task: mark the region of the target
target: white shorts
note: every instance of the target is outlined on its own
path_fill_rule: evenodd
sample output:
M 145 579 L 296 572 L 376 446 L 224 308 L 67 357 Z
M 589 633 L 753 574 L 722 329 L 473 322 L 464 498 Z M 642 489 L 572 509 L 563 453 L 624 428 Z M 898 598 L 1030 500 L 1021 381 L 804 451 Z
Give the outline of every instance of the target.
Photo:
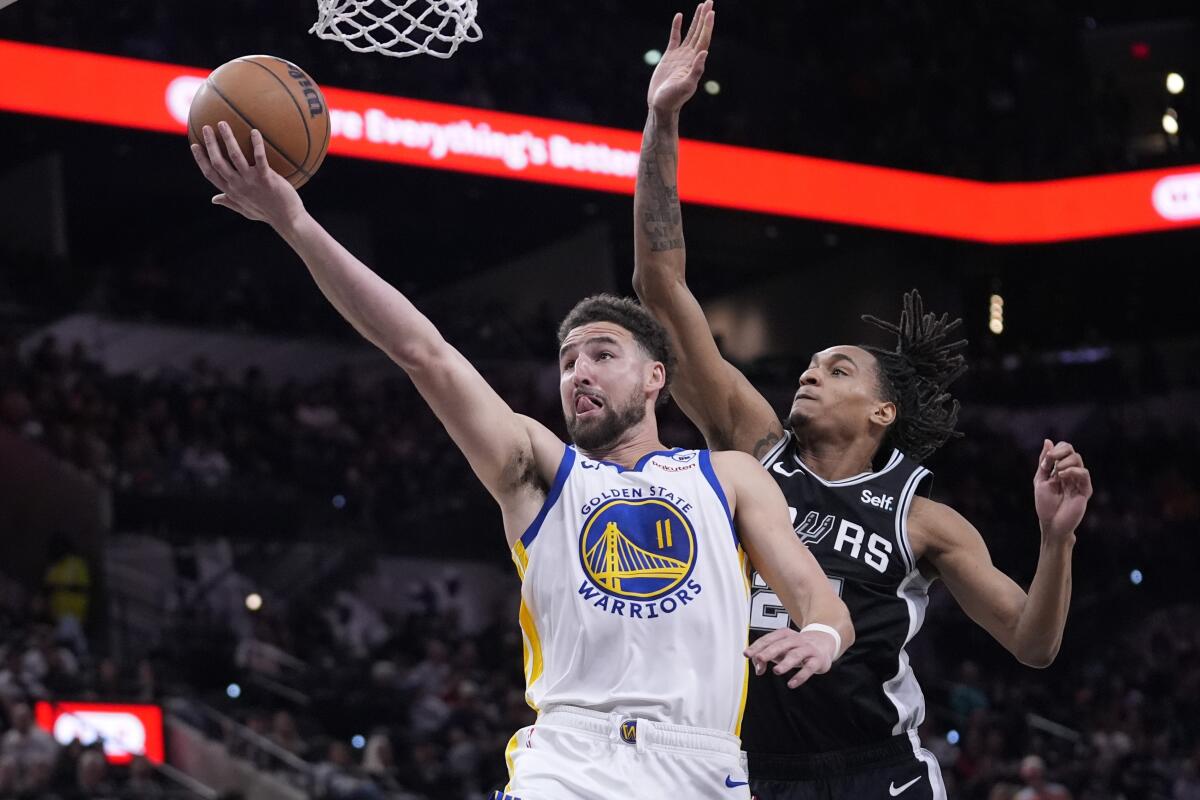
M 522 729 L 513 736 L 505 753 L 511 780 L 503 792 L 495 792 L 494 800 L 750 800 L 745 757 L 738 738 L 723 732 L 663 723 L 559 705 L 542 711 L 534 725 Z

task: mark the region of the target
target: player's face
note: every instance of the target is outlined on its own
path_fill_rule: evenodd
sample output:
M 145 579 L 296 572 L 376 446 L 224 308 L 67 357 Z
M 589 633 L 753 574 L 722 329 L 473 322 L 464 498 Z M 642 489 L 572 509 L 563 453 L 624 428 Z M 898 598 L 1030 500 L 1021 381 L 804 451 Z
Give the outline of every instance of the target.
M 574 328 L 564 340 L 559 355 L 561 400 L 568 431 L 575 443 L 584 450 L 601 449 L 613 443 L 626 431 L 643 420 L 655 388 L 661 388 L 661 382 L 656 383 L 656 362 L 651 361 L 630 333 L 621 326 L 607 322 L 594 322 Z
M 880 398 L 876 358 L 862 348 L 851 346 L 835 346 L 815 354 L 806 370 L 802 373 L 789 415 L 789 425 L 796 430 L 816 427 L 853 433 L 867 429 L 873 414 L 885 402 Z

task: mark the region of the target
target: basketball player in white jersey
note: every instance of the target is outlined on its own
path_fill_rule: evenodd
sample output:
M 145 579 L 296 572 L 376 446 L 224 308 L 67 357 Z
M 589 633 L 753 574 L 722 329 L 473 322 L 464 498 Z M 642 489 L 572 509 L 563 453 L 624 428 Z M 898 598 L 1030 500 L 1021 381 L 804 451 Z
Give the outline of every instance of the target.
M 868 319 L 896 336 L 895 350 L 836 345 L 813 355 L 783 426 L 769 404 L 719 352 L 702 310 L 685 282 L 685 253 L 677 181 L 679 110 L 694 93 L 704 67 L 714 16 L 711 0 L 698 6 L 689 34 L 681 36 L 681 17 L 674 19 L 667 49 L 652 76 L 635 203 L 636 264 L 634 286 L 646 306 L 665 324 L 678 348 L 677 397 L 711 446 L 739 450 L 761 458 L 783 491 L 794 516 L 796 536 L 806 543 L 849 608 L 859 636 L 835 669 L 793 690 L 788 676 L 807 644 L 796 637 L 760 563 L 755 561 L 751 657 L 754 664 L 743 735 L 754 793 L 762 800 L 824 800 L 831 797 L 930 800 L 946 797 L 936 759 L 921 747 L 916 732 L 924 717 L 924 700 L 904 648 L 921 627 L 932 581 L 942 579 L 965 612 L 1023 663 L 1045 667 L 1057 655 L 1070 603 L 1072 546 L 1093 487 L 1082 459 L 1067 442 L 1044 442 L 1033 478 L 1034 505 L 1041 527 L 1041 553 L 1028 593 L 994 566 L 980 533 L 955 510 L 927 498 L 930 473 L 920 463 L 953 435 L 959 406 L 946 389 L 965 370 L 964 343 L 951 337 L 962 321 L 925 313 L 918 293 L 907 294 L 899 325 Z
M 565 444 L 539 422 L 513 412 L 473 367 L 404 296 L 356 259 L 307 214 L 295 189 L 267 166 L 262 137 L 253 132 L 254 167 L 247 163 L 224 122 L 219 127 L 230 158 L 223 156 L 212 128 L 203 128 L 204 147 L 192 146 L 203 174 L 222 192 L 212 202 L 271 225 L 303 260 L 323 293 L 347 320 L 405 370 L 501 508 L 503 525 L 523 586 L 519 621 L 524 636 L 527 698 L 539 714 L 536 724 L 514 735 L 507 752 L 511 783 L 495 797 L 518 800 L 581 800 L 750 797 L 738 736 L 748 683 L 747 626 L 750 592 L 743 551 L 759 563 L 793 618 L 801 622 L 808 674 L 824 673 L 854 639 L 847 611 L 791 528 L 784 497 L 763 468 L 746 453 L 669 450 L 658 439 L 654 407 L 666 398 L 673 369 L 665 331 L 637 303 L 599 295 L 579 303 L 559 328 L 560 398 L 574 446 Z

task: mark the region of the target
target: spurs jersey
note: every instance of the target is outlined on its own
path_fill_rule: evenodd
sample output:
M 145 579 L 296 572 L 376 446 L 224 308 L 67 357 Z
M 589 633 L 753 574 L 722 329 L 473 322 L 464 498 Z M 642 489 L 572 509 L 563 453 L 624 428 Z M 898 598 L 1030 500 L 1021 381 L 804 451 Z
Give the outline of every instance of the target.
M 737 734 L 745 701 L 748 664 L 742 653 L 748 642 L 749 584 L 742 552 L 726 499 L 712 468 L 709 451 L 676 450 L 647 453 L 632 469 L 588 458 L 568 445 L 541 512 L 512 550 L 522 584 L 519 618 L 525 646 L 526 699 L 535 710 L 567 706 Z
M 796 533 L 808 547 L 847 606 L 856 632 L 856 641 L 828 673 L 814 676 L 798 689 L 787 689 L 785 676 L 751 676 L 743 743 L 747 753 L 802 754 L 857 748 L 917 729 L 924 717 L 924 699 L 904 649 L 923 624 L 930 582 L 919 572 L 907 537 L 907 515 L 915 493 L 927 494 L 932 474 L 896 450 L 881 471 L 830 483 L 810 472 L 801 461 L 790 430 L 762 461 L 787 497 Z M 791 622 L 776 596 L 754 572 L 750 638 L 754 639 Z

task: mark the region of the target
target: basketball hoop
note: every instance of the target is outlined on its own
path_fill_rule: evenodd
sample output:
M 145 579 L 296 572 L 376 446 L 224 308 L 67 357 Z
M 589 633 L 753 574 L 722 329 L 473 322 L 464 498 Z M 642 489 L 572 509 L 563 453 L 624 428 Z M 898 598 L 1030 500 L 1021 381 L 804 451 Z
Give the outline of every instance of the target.
M 404 57 L 425 54 L 440 58 L 449 58 L 455 53 L 460 43 L 479 41 L 483 35 L 475 20 L 478 0 L 318 0 L 319 18 L 309 32 L 327 40 L 339 41 L 355 52 L 375 52 L 394 57 Z

